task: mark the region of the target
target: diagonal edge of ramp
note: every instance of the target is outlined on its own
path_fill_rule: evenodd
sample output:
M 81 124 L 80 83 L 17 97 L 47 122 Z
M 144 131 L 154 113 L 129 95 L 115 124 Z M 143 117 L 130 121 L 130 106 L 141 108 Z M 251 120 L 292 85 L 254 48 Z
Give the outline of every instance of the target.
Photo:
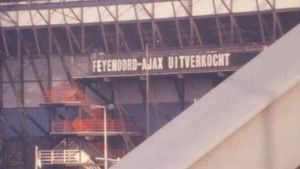
M 229 136 L 281 95 L 297 83 L 300 82 L 300 23 L 295 28 L 286 34 L 264 51 L 206 95 L 161 129 L 126 156 L 118 163 L 110 169 L 186 169 Z

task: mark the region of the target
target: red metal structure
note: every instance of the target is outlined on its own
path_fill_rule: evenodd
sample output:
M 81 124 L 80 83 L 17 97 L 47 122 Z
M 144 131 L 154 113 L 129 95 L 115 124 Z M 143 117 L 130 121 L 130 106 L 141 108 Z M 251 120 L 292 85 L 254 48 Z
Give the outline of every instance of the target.
M 83 132 L 87 133 L 91 132 L 92 133 L 103 133 L 104 130 L 103 125 L 104 121 L 103 118 L 103 114 L 105 111 L 105 106 L 100 106 L 93 104 L 91 100 L 80 90 L 78 86 L 74 85 L 71 85 L 67 83 L 62 83 L 64 84 L 58 86 L 53 89 L 48 91 L 45 97 L 48 105 L 54 105 L 59 104 L 70 105 L 78 107 L 78 112 L 77 117 L 72 119 L 66 120 L 52 120 L 51 127 L 51 132 L 57 134 L 72 133 L 74 134 Z M 107 119 L 107 130 L 108 134 L 115 134 L 125 132 L 137 132 L 137 128 L 132 122 L 128 122 L 118 119 Z M 89 117 L 82 117 L 87 115 Z
M 50 131 L 52 135 L 62 135 L 67 136 L 64 138 L 75 137 L 84 137 L 84 144 L 92 145 L 95 150 L 104 151 L 104 145 L 102 137 L 109 136 L 113 142 L 118 144 L 108 145 L 108 158 L 112 159 L 116 159 L 120 158 L 130 150 L 121 144 L 120 137 L 126 138 L 139 135 L 139 130 L 133 121 L 127 121 L 121 118 L 117 118 L 110 113 L 112 112 L 106 112 L 105 106 L 97 105 L 82 92 L 79 87 L 73 84 L 63 83 L 46 92 L 45 97 L 46 102 L 45 105 L 55 110 L 51 122 L 51 127 Z M 104 116 L 106 113 L 108 117 L 105 120 Z M 90 136 L 93 139 L 85 139 Z M 63 149 L 68 149 L 68 147 L 63 147 Z M 104 130 L 106 125 L 106 131 Z
M 61 85 L 57 86 L 53 89 L 50 90 L 45 93 L 45 100 L 50 103 L 56 103 L 63 102 L 61 103 L 68 102 L 80 102 L 84 103 L 87 102 L 87 98 L 85 94 L 80 90 L 78 86 L 69 84 L 67 83 L 62 83 Z

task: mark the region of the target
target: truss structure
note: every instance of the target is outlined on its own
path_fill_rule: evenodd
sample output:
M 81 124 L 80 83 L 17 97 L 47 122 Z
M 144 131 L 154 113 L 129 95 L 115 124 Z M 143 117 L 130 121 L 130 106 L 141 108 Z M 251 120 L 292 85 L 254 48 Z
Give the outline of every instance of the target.
M 300 2 L 295 0 L 232 0 L 165 0 L 159 1 L 139 0 L 86 0 L 82 1 L 74 0 L 37 0 L 33 1 L 17 0 L 12 1 L 6 0 L 0 2 L 0 116 L 1 125 L 10 132 L 1 132 L 2 137 L 9 136 L 1 143 L 4 159 L 0 167 L 8 169 L 24 169 L 33 168 L 29 162 L 34 152 L 25 147 L 34 148 L 34 144 L 40 144 L 46 147 L 59 141 L 49 134 L 51 121 L 44 124 L 47 119 L 42 122 L 30 112 L 37 104 L 33 104 L 47 101 L 47 91 L 52 89 L 55 83 L 66 81 L 72 84 L 78 83 L 81 89 L 91 91 L 105 105 L 116 105 L 116 110 L 121 115 L 128 112 L 125 107 L 117 103 L 117 86 L 123 84 L 110 78 L 77 80 L 72 74 L 72 61 L 88 57 L 95 53 L 114 56 L 119 55 L 127 57 L 137 52 L 144 53 L 147 43 L 151 52 L 161 53 L 170 51 L 177 54 L 195 51 L 220 51 L 250 53 L 259 53 L 300 22 Z M 181 110 L 185 109 L 187 81 L 182 74 L 167 77 L 171 82 L 168 88 L 172 88 Z M 142 103 L 146 103 L 145 77 L 136 77 L 129 80 L 136 82 L 136 90 Z M 231 72 L 215 72 L 212 80 L 215 85 L 230 74 Z M 153 103 L 152 108 L 166 119 L 170 121 L 171 117 L 157 103 Z M 32 125 L 43 138 L 31 136 Z M 7 115 L 6 110 L 17 112 L 17 116 Z M 34 90 L 27 92 L 28 86 L 34 86 Z M 48 109 L 48 119 L 53 110 Z M 128 145 L 132 144 L 127 139 Z M 28 98 L 34 97 L 33 101 Z
M 47 57 L 55 55 L 68 55 L 84 54 L 99 51 L 105 53 L 113 53 L 139 51 L 145 49 L 145 44 L 149 44 L 150 48 L 160 49 L 173 48 L 198 48 L 228 46 L 238 46 L 244 49 L 255 44 L 266 44 L 270 43 L 282 35 L 293 25 L 291 18 L 296 16 L 300 8 L 300 3 L 292 0 L 251 0 L 246 2 L 242 1 L 214 0 L 185 0 L 163 1 L 117 1 L 113 3 L 109 1 L 98 1 L 94 0 L 82 1 L 62 0 L 58 1 L 27 1 L 0 3 L 0 20 L 2 41 L 1 45 L 2 55 L 11 56 L 29 55 L 33 57 Z

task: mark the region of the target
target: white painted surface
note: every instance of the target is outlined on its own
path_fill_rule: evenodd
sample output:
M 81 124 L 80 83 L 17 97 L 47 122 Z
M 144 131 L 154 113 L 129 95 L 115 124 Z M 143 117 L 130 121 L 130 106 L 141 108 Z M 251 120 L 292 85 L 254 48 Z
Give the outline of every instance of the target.
M 174 1 L 174 7 L 176 12 L 173 11 L 173 5 L 172 1 L 154 2 L 154 10 L 152 10 L 152 3 L 135 3 L 129 4 L 107 5 L 107 9 L 102 5 L 91 7 L 84 7 L 82 11 L 81 8 L 72 8 L 72 12 L 69 8 L 61 9 L 62 8 L 51 9 L 39 9 L 39 13 L 35 10 L 10 11 L 5 14 L 0 12 L 1 27 L 14 27 L 16 22 L 20 26 L 29 26 L 33 25 L 42 26 L 48 24 L 43 20 L 43 16 L 48 22 L 48 14 L 50 11 L 50 20 L 52 25 L 73 24 L 79 24 L 81 19 L 81 12 L 83 16 L 82 21 L 85 23 L 98 23 L 99 19 L 97 7 L 99 7 L 102 22 L 114 22 L 116 18 L 119 22 L 142 20 L 148 20 L 152 18 L 147 12 L 154 16 L 155 19 L 165 19 L 179 17 L 185 17 L 189 16 L 187 10 L 194 17 L 211 15 L 218 14 L 228 14 L 230 13 L 223 4 L 221 0 L 215 0 L 216 12 L 214 9 L 214 4 L 212 0 L 181 0 L 182 4 L 178 1 Z M 232 11 L 237 14 L 249 12 L 256 13 L 257 9 L 256 0 L 234 0 L 232 6 Z M 300 0 L 276 0 L 275 9 L 291 9 L 300 8 Z M 258 0 L 258 8 L 262 11 L 270 10 L 271 6 L 267 2 L 267 0 Z M 32 1 L 33 4 L 38 3 L 43 3 L 43 1 Z M 230 7 L 230 1 L 225 1 L 227 6 Z M 6 4 L 15 4 L 13 3 L 1 3 L 0 7 Z M 31 22 L 30 15 L 30 11 L 33 18 L 33 22 Z M 27 2 L 21 2 L 18 4 L 27 4 Z M 135 7 L 136 5 L 137 17 L 135 14 Z M 65 12 L 66 19 L 62 16 Z M 273 6 L 273 1 L 270 2 Z
M 300 82 L 300 59 L 299 55 L 300 51 L 300 24 L 284 36 L 226 80 L 207 94 L 181 114 L 126 156 L 118 163 L 110 169 L 186 169 L 188 168 L 248 122 L 260 112 L 299 82 Z
M 300 165 L 300 151 L 299 147 L 300 139 L 300 106 L 299 102 L 300 94 L 300 83 L 265 109 L 257 116 L 210 152 L 196 162 L 190 169 L 242 169 L 296 169 L 296 167 Z

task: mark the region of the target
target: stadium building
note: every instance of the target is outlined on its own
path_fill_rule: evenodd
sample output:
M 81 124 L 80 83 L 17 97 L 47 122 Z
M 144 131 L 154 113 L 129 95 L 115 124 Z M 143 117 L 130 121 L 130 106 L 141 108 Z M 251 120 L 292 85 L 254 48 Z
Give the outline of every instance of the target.
M 69 168 L 92 169 L 147 169 L 258 168 L 278 168 L 294 169 L 299 165 L 300 151 L 296 148 L 300 141 L 299 130 L 299 93 L 300 1 L 294 0 L 80 0 L 1 0 L 0 5 L 0 140 L 0 166 L 4 169 L 54 169 Z M 289 117 L 285 112 L 291 112 Z

